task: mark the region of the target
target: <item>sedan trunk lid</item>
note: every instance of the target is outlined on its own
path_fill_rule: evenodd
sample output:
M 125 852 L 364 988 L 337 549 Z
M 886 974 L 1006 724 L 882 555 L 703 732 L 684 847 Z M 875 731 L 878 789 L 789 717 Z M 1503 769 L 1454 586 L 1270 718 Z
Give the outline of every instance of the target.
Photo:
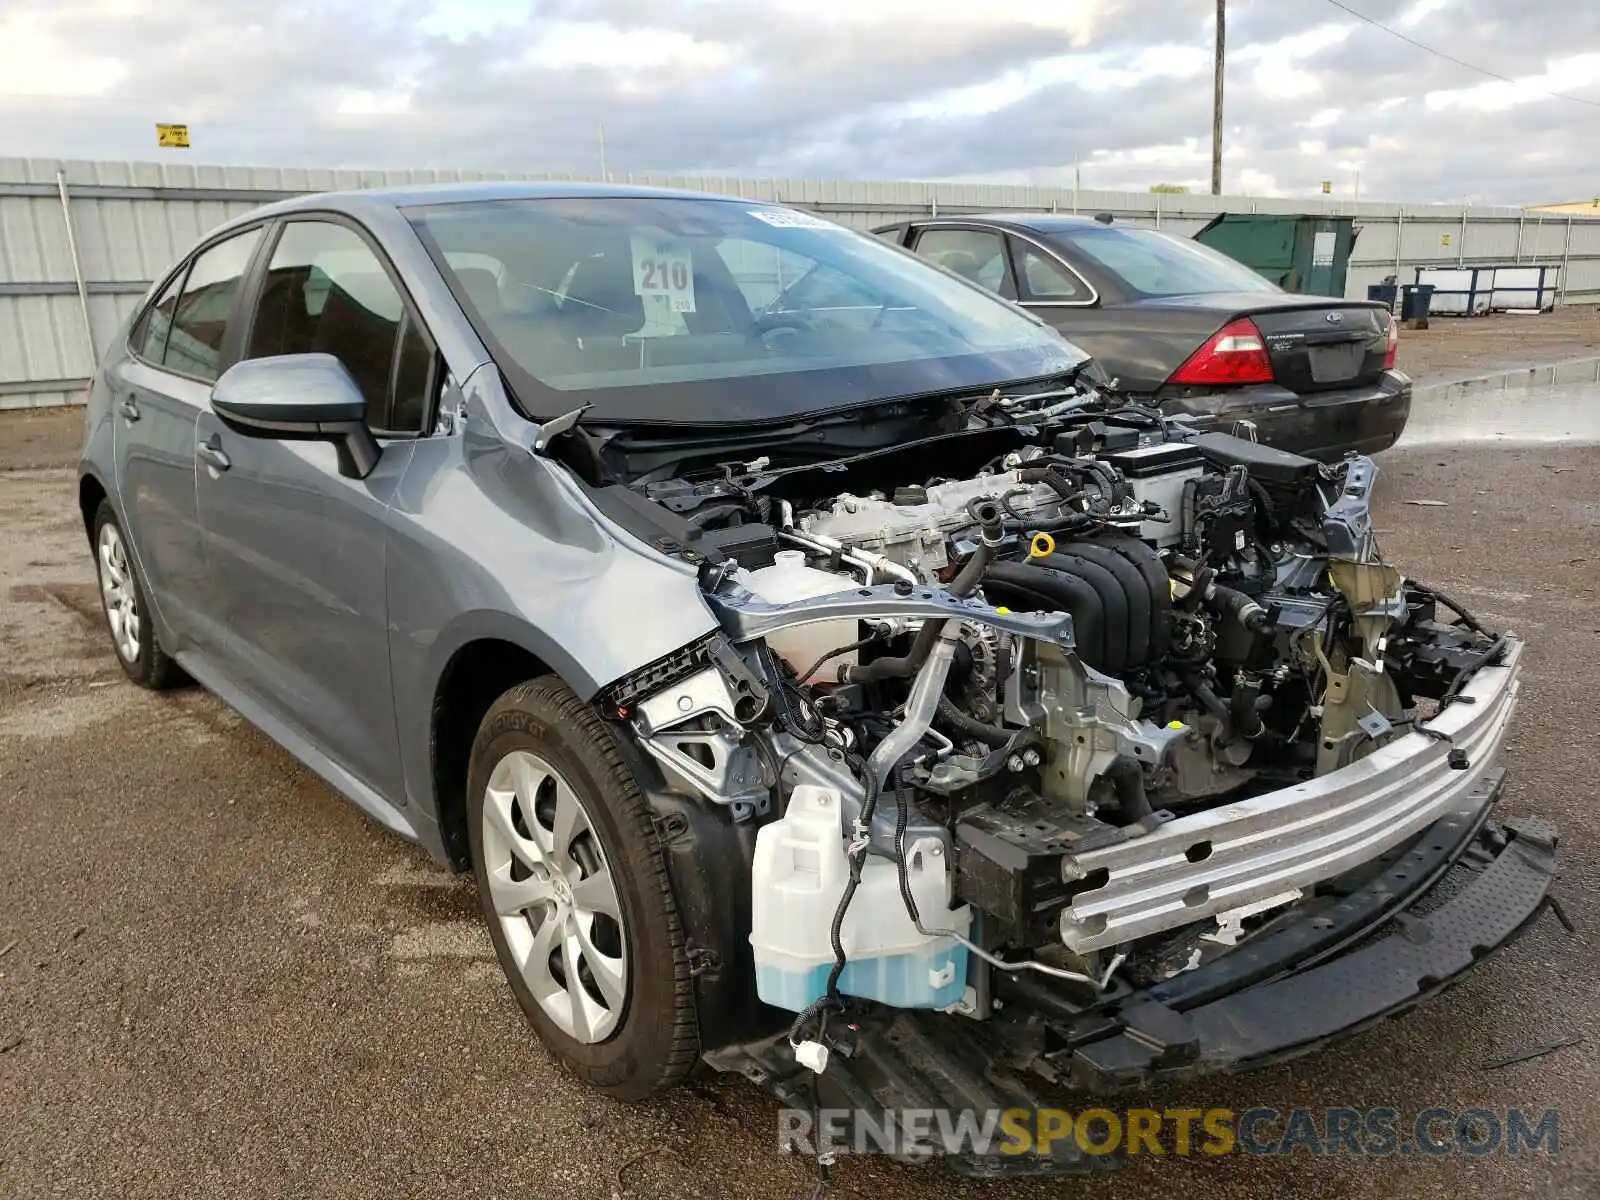
M 1377 381 L 1382 374 L 1387 347 L 1389 312 L 1383 304 L 1364 302 L 1285 294 L 1200 295 L 1135 301 L 1128 308 L 1211 315 L 1217 329 L 1243 317 L 1252 321 L 1262 334 L 1277 384 L 1299 394 L 1361 386 Z

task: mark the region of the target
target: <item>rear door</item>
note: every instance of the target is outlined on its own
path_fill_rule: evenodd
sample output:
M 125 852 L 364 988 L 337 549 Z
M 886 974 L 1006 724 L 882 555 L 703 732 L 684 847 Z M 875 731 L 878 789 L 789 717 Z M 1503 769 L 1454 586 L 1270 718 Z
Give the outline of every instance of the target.
M 213 648 L 221 638 L 222 617 L 204 553 L 195 494 L 196 425 L 208 408 L 210 388 L 226 355 L 242 283 L 263 233 L 259 227 L 226 237 L 203 249 L 171 278 L 132 329 L 126 354 L 112 361 L 106 377 L 112 393 L 117 488 L 129 536 L 159 617 L 169 632 L 173 654 L 192 647 Z
M 1018 289 L 1003 233 L 994 229 L 975 226 L 946 226 L 916 227 L 910 247 L 914 253 L 1007 299 L 1018 299 Z
M 339 217 L 288 220 L 279 228 L 254 288 L 255 300 L 241 358 L 322 351 L 342 361 L 367 399 L 367 419 L 383 447 L 376 470 L 360 480 L 341 476 L 333 443 L 242 436 L 206 412 L 197 425 L 202 465 L 196 482 L 207 557 L 227 603 L 229 676 L 271 712 L 382 797 L 403 796 L 388 653 L 385 579 L 388 505 L 430 412 L 436 374 L 436 349 L 381 253 L 357 226 Z

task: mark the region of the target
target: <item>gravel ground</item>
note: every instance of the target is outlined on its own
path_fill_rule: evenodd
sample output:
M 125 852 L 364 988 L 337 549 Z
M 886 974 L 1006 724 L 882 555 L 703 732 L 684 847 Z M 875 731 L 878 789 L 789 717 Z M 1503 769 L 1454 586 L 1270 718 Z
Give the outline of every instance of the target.
M 437 873 L 422 854 L 384 833 L 211 697 L 195 689 L 155 697 L 125 683 L 106 646 L 68 469 L 0 472 L 0 1183 L 0 1196 L 299 1197 L 751 1197 L 800 1200 L 812 1187 L 809 1163 L 776 1153 L 776 1104 L 743 1081 L 699 1077 L 666 1100 L 630 1108 L 584 1092 L 553 1065 L 519 1017 L 480 927 L 470 880 Z M 1429 1106 L 1559 1108 L 1562 1153 L 1476 1159 L 1138 1158 L 1110 1180 L 979 1185 L 934 1169 L 850 1160 L 838 1171 L 838 1194 L 894 1198 L 1184 1195 L 1188 1197 L 1593 1197 L 1600 1194 L 1600 1123 L 1593 1083 L 1600 1075 L 1599 821 L 1592 792 L 1600 757 L 1577 725 L 1600 687 L 1600 448 L 1428 448 L 1387 454 L 1379 520 L 1391 558 L 1530 638 L 1523 702 L 1511 738 L 1506 811 L 1547 814 L 1562 826 L 1565 877 L 1558 888 L 1580 931 L 1569 938 L 1550 916 L 1444 996 L 1339 1046 L 1278 1069 L 1162 1090 L 1152 1107 L 1388 1105 L 1410 1115 Z M 1574 1037 L 1582 1042 L 1539 1060 L 1485 1072 L 1483 1062 L 1521 1047 Z
M 1422 382 L 1447 382 L 1482 374 L 1550 364 L 1569 359 L 1600 356 L 1600 305 L 1572 305 L 1539 315 L 1499 313 L 1477 318 L 1433 317 L 1427 330 L 1401 329 L 1397 365 Z

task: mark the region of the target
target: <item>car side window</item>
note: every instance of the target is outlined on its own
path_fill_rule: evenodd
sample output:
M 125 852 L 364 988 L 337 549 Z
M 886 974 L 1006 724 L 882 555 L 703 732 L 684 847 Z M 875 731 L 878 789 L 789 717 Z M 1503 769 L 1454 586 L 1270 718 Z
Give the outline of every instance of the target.
M 1029 300 L 1080 301 L 1088 299 L 1088 293 L 1080 282 L 1056 260 L 1033 246 L 1014 241 L 1015 260 L 1023 279 Z
M 994 231 L 966 229 L 926 229 L 920 233 L 915 248 L 917 254 L 989 290 L 1010 298 L 1016 294 L 1007 269 L 1004 238 Z
M 219 375 L 222 345 L 242 281 L 261 235 L 260 228 L 230 238 L 206 249 L 193 262 L 176 305 L 159 359 L 150 358 L 167 369 L 211 383 Z M 153 316 L 148 332 L 155 332 L 157 322 Z
M 328 353 L 341 360 L 365 398 L 368 424 L 376 430 L 399 433 L 421 432 L 426 415 L 436 353 L 426 331 L 408 312 L 405 301 L 369 244 L 350 227 L 325 221 L 293 221 L 286 224 L 268 264 L 245 358 L 304 353 Z
M 164 354 L 185 273 L 181 269 L 171 279 L 154 304 L 145 310 L 129 338 L 129 346 L 139 357 L 153 364 L 160 364 Z

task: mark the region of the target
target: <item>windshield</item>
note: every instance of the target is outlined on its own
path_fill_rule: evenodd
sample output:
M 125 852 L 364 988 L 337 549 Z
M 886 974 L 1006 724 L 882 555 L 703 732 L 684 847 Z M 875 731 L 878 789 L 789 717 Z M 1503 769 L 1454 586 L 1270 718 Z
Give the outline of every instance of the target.
M 775 419 L 867 402 L 1060 374 L 1086 357 L 1030 315 L 877 239 L 804 213 L 747 202 L 657 197 L 560 198 L 431 205 L 408 214 L 529 415 L 548 417 L 591 403 L 593 419 L 704 423 Z
M 1177 296 L 1210 293 L 1276 293 L 1280 289 L 1239 262 L 1197 242 L 1149 229 L 1093 226 L 1054 235 L 1070 251 L 1081 253 L 1118 278 L 1130 291 L 1145 297 Z

